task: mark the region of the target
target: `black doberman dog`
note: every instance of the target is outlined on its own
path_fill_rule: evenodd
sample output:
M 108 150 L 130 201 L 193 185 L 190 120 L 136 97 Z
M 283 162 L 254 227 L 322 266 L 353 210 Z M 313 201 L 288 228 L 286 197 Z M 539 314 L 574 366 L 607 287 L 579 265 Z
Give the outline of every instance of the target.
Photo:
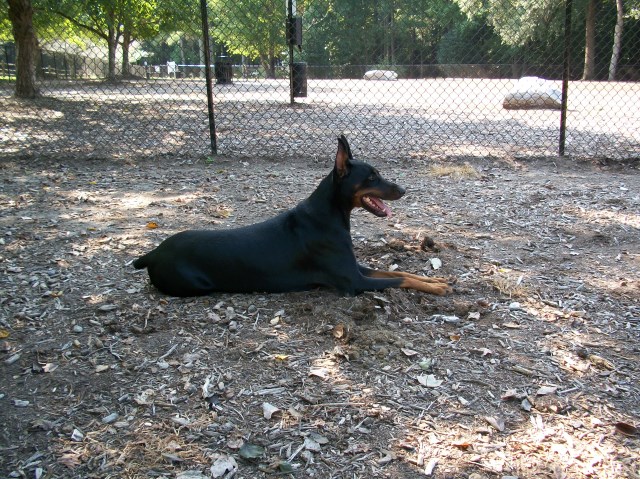
M 405 273 L 374 270 L 358 264 L 354 253 L 350 231 L 350 214 L 354 208 L 361 207 L 379 217 L 386 217 L 391 212 L 382 200 L 397 200 L 406 193 L 403 188 L 382 178 L 376 169 L 365 163 L 353 159 L 346 137 L 340 136 L 333 170 L 309 197 L 294 208 L 266 221 L 254 225 L 228 230 L 191 230 L 178 233 L 166 239 L 155 249 L 134 261 L 135 269 L 147 268 L 151 281 L 161 292 L 174 296 L 191 296 L 204 295 L 214 292 L 261 292 L 272 293 L 307 290 L 320 286 L 333 287 L 342 293 L 352 295 L 369 290 L 380 290 L 391 287 L 407 288 L 438 295 L 447 294 L 451 288 L 444 278 L 431 278 Z

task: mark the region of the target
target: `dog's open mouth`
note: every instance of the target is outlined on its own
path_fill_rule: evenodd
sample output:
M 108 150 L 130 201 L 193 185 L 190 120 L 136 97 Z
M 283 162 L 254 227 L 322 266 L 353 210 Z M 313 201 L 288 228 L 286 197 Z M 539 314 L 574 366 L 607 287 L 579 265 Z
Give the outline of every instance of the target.
M 389 207 L 380 199 L 376 197 L 364 195 L 361 199 L 361 204 L 364 209 L 375 215 L 379 217 L 384 217 L 391 216 L 391 211 Z

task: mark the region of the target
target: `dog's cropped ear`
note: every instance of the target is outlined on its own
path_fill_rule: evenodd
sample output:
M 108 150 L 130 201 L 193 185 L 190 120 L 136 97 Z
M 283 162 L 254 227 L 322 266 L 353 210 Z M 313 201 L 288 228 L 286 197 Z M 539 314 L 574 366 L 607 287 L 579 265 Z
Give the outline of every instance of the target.
M 353 158 L 349 144 L 345 135 L 343 133 L 338 139 L 339 143 L 343 146 L 347 153 L 349 159 L 353 159 Z
M 335 162 L 335 169 L 339 177 L 342 178 L 348 173 L 348 162 L 352 157 L 349 145 L 347 140 L 345 136 L 341 135 L 338 139 L 338 149 Z

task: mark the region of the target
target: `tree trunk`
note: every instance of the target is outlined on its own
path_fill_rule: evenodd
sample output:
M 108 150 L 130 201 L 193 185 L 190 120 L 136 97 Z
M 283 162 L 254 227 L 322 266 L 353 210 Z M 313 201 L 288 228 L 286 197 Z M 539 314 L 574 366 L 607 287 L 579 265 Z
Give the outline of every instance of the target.
M 185 44 L 185 39 L 184 34 L 180 34 L 179 45 L 180 56 L 180 60 L 182 65 L 186 65 Z
M 389 52 L 387 57 L 390 65 L 396 65 L 395 53 L 396 49 L 395 40 L 395 20 L 393 10 L 389 15 L 389 23 L 388 27 L 389 39 L 388 48 L 389 46 Z
M 273 52 L 269 52 L 267 55 L 261 54 L 260 57 L 260 61 L 265 71 L 265 77 L 268 79 L 276 79 L 276 62 L 277 60 Z
M 276 67 L 277 60 L 274 53 L 270 51 L 269 56 L 269 66 L 270 74 L 269 78 L 275 79 L 277 78 Z
M 8 0 L 9 9 L 8 13 L 12 26 L 12 30 L 16 48 L 16 82 L 15 95 L 20 98 L 34 98 L 38 93 L 36 86 L 35 67 L 35 58 L 37 50 L 37 41 L 32 22 L 33 10 L 30 0 Z
M 130 70 L 129 53 L 130 46 L 131 42 L 131 34 L 128 28 L 125 28 L 123 32 L 122 49 L 122 75 L 125 79 L 131 76 Z
M 609 69 L 608 81 L 614 81 L 616 77 L 617 68 L 620 55 L 622 35 L 624 22 L 624 11 L 623 0 L 616 0 L 617 14 L 617 18 L 614 35 L 613 49 Z
M 199 69 L 199 77 L 201 78 L 205 78 L 206 74 L 205 69 L 205 60 L 204 41 L 202 37 L 202 36 L 198 38 L 198 42 L 199 48 L 198 50 L 199 54 L 199 64 L 203 65 L 203 69 Z
M 585 52 L 584 67 L 582 79 L 585 80 L 593 80 L 595 75 L 595 24 L 597 0 L 589 0 L 587 7 L 585 26 L 586 33 L 585 36 Z
M 107 80 L 112 81 L 116 81 L 116 54 L 118 42 L 116 35 L 116 31 L 114 27 L 109 26 L 108 31 L 108 36 L 107 40 L 108 46 L 108 65 Z

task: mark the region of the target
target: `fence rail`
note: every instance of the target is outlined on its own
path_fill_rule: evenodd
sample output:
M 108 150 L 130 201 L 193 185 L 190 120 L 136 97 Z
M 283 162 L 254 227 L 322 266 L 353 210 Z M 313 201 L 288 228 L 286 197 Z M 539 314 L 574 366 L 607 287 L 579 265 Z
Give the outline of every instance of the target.
M 333 149 L 336 134 L 347 133 L 359 151 L 373 157 L 428 156 L 524 156 L 557 155 L 563 135 L 566 154 L 583 157 L 640 158 L 640 109 L 632 106 L 640 104 L 640 21 L 633 17 L 627 22 L 615 81 L 604 81 L 608 67 L 602 34 L 591 80 L 584 80 L 583 18 L 578 14 L 567 30 L 557 29 L 541 41 L 529 41 L 539 49 L 509 47 L 493 28 L 482 27 L 456 12 L 455 20 L 441 22 L 437 46 L 418 43 L 417 35 L 428 14 L 402 30 L 392 22 L 396 40 L 387 40 L 385 30 L 368 31 L 369 23 L 362 27 L 357 36 L 377 38 L 376 47 L 361 47 L 364 62 L 347 61 L 350 46 L 339 43 L 343 31 L 324 32 L 325 25 L 314 20 L 314 1 L 298 14 L 305 22 L 302 53 L 284 41 L 285 9 L 274 24 L 282 30 L 274 43 L 280 53 L 260 61 L 259 47 L 239 47 L 237 18 L 220 14 L 226 4 L 232 13 L 243 5 L 209 0 L 208 40 L 203 39 L 197 15 L 190 21 L 129 44 L 129 63 L 109 64 L 107 46 L 95 38 L 72 42 L 65 31 L 42 38 L 36 69 L 39 98 L 26 102 L 12 98 L 15 79 L 15 46 L 9 41 L 0 44 L 0 107 L 5 112 L 0 119 L 0 155 L 81 155 L 114 157 L 171 154 L 189 157 L 210 156 L 213 143 L 219 152 L 251 157 L 300 155 L 323 156 Z M 517 90 L 521 77 L 541 77 L 551 96 L 563 91 L 563 59 L 567 60 L 566 128 L 562 130 L 559 103 L 550 109 L 511 107 L 504 101 Z M 216 142 L 212 142 L 207 105 L 205 58 L 210 57 Z M 409 50 L 405 36 L 414 36 L 415 62 L 400 62 L 401 52 Z M 572 51 L 558 52 L 563 38 L 568 39 Z M 486 58 L 504 49 L 503 61 Z M 297 72 L 299 83 L 292 88 L 291 72 Z M 192 0 L 188 7 L 199 12 L 199 2 Z M 388 2 L 380 0 L 373 2 L 382 9 Z M 611 16 L 610 7 L 601 7 L 604 13 Z M 204 46 L 210 42 L 213 52 L 206 52 Z M 567 18 L 557 13 L 559 25 Z M 469 36 L 462 26 L 476 33 Z M 330 58 L 342 55 L 344 62 Z M 350 38 L 354 44 L 365 40 Z M 116 53 L 122 54 L 122 42 Z

